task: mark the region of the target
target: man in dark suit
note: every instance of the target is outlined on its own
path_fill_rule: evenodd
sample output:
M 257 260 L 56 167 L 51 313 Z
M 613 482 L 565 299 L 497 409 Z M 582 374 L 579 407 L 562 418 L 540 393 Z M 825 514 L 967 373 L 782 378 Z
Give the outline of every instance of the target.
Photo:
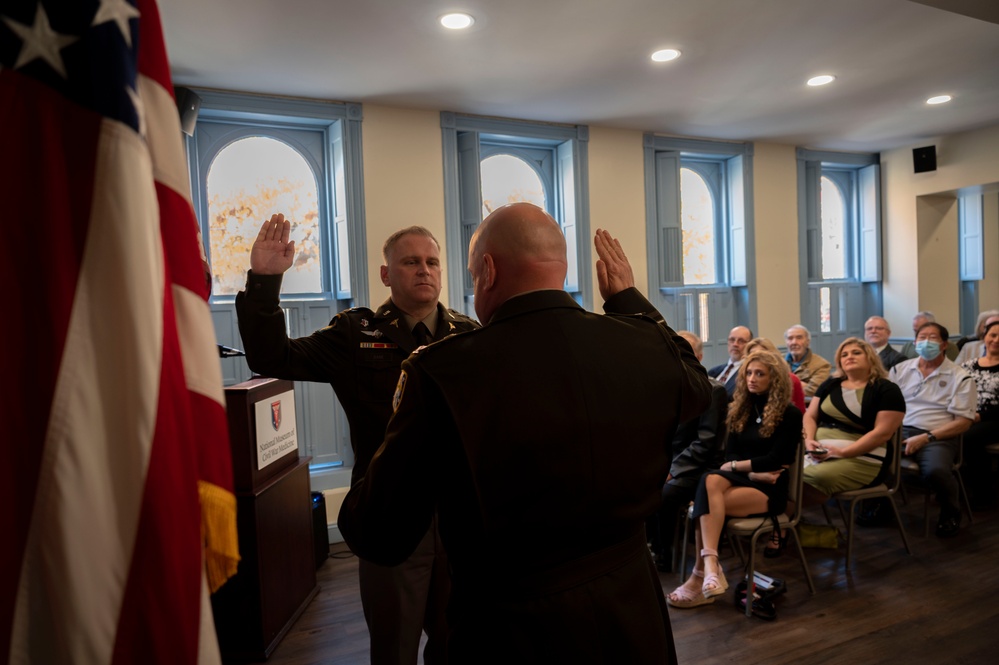
M 891 329 L 886 319 L 879 316 L 871 316 L 865 323 L 865 339 L 874 349 L 878 354 L 885 369 L 889 370 L 895 365 L 906 360 L 907 357 L 892 347 L 889 342 L 891 334 Z
M 668 443 L 678 423 L 696 416 L 707 406 L 711 386 L 691 350 L 633 286 L 634 278 L 620 245 L 604 231 L 596 231 L 598 281 L 607 316 L 586 312 L 562 289 L 567 267 L 565 239 L 557 223 L 540 208 L 523 202 L 498 208 L 480 225 L 470 243 L 469 260 L 478 317 L 486 326 L 423 349 L 404 363 L 385 440 L 365 475 L 347 494 L 337 524 L 353 551 L 389 566 L 406 558 L 438 509 L 442 537 L 452 566 L 449 654 L 452 663 L 670 663 L 675 655 L 664 594 L 645 541 L 645 518 L 659 506 L 661 488 L 671 461 Z
M 699 416 L 682 423 L 678 428 L 671 442 L 673 460 L 668 477 L 662 491 L 662 504 L 660 510 L 648 522 L 650 543 L 656 558 L 657 568 L 663 572 L 672 572 L 672 553 L 678 517 L 694 498 L 697 485 L 702 475 L 709 470 L 719 468 L 723 460 L 726 435 L 726 421 L 729 398 L 724 386 L 712 378 L 710 406 Z M 679 331 L 679 335 L 689 343 L 699 362 L 703 357 L 702 342 L 698 336 L 688 331 Z
M 390 298 L 375 311 L 362 307 L 342 311 L 327 326 L 307 337 L 288 339 L 279 297 L 282 276 L 294 259 L 294 242 L 289 240 L 291 223 L 279 214 L 265 222 L 252 247 L 246 289 L 237 295 L 236 306 L 240 331 L 250 368 L 261 375 L 285 379 L 331 383 L 349 421 L 354 460 L 352 484 L 362 477 L 383 438 L 385 427 L 392 412 L 392 398 L 402 361 L 420 345 L 478 327 L 475 321 L 440 304 L 441 266 L 438 242 L 426 228 L 415 226 L 392 233 L 383 246 L 382 282 L 390 291 Z M 450 586 L 445 554 L 436 529 L 427 523 L 411 556 L 393 568 L 360 558 L 359 581 L 362 605 L 370 636 L 371 665 L 407 665 L 417 661 L 422 631 L 428 635 L 423 658 L 426 663 L 445 663 L 447 626 L 444 613 Z
M 728 362 L 712 367 L 707 374 L 724 385 L 730 400 L 734 393 L 738 371 L 744 357 L 746 345 L 753 339 L 752 331 L 746 326 L 737 326 L 730 331 L 727 342 L 729 357 Z

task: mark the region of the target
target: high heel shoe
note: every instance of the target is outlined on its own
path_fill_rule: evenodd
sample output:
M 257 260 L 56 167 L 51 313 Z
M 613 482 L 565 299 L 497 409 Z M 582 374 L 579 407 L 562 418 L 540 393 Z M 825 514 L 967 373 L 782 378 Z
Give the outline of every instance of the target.
M 667 604 L 673 607 L 686 609 L 696 607 L 714 602 L 715 597 L 706 597 L 701 590 L 694 591 L 682 584 L 665 597 Z M 695 567 L 692 572 L 692 577 L 703 579 L 705 573 Z
M 729 585 L 723 571 L 721 569 L 720 562 L 718 562 L 718 573 L 706 573 L 704 579 L 702 586 L 702 593 L 705 598 L 721 595 L 726 591 Z M 717 563 L 718 553 L 716 549 L 703 548 L 700 553 L 702 558 L 709 556 L 714 556 Z
M 765 558 L 777 558 L 781 555 L 787 541 L 787 537 L 781 533 L 781 531 L 775 529 L 772 533 L 769 541 L 763 552 Z

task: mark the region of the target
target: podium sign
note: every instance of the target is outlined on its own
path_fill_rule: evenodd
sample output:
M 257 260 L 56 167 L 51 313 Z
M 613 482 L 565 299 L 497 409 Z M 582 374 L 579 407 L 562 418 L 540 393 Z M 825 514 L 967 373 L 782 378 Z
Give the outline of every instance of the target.
M 286 455 L 298 452 L 294 392 L 288 391 L 259 401 L 254 404 L 256 429 L 257 470 L 261 470 Z

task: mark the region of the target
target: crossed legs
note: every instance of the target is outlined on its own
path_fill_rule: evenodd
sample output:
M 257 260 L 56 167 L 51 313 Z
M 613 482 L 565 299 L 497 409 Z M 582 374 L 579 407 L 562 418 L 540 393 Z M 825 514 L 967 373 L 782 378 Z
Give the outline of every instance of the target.
M 695 532 L 696 556 L 693 571 L 690 577 L 667 597 L 669 604 L 676 607 L 692 607 L 712 602 L 714 597 L 724 592 L 727 586 L 723 570 L 718 560 L 717 549 L 726 516 L 740 517 L 767 512 L 769 499 L 762 491 L 751 487 L 735 486 L 722 474 L 708 474 L 702 479 L 708 500 L 708 512 L 700 516 Z

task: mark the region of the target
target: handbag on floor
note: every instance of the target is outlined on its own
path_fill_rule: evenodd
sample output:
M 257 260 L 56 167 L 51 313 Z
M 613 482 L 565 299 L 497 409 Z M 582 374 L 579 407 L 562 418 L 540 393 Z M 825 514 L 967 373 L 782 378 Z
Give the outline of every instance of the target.
M 751 610 L 752 615 L 767 621 L 772 621 L 776 619 L 776 609 L 774 601 L 779 595 L 786 593 L 787 589 L 784 580 L 776 578 L 771 578 L 756 571 L 754 576 L 755 584 Z M 743 580 L 739 582 L 735 589 L 734 601 L 736 609 L 745 614 L 747 581 Z
M 799 523 L 797 527 L 797 531 L 801 546 L 803 547 L 837 549 L 839 542 L 839 531 L 835 526 L 829 525 L 822 525 L 803 523 Z

